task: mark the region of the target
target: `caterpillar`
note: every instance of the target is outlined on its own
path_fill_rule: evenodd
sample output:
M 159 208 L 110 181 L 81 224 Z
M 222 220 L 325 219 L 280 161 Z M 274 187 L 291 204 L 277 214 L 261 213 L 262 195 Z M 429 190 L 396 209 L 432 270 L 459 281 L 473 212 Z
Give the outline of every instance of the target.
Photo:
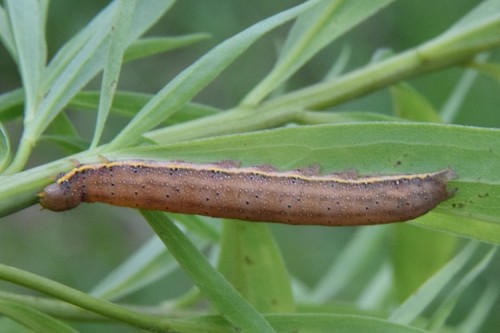
M 197 164 L 177 161 L 167 162 L 132 160 L 95 164 L 81 165 L 58 178 L 56 182 L 46 187 L 39 195 L 41 205 L 49 210 L 62 211 L 75 207 L 82 202 L 100 202 L 112 205 L 225 218 L 232 218 L 249 221 L 272 222 L 299 225 L 316 225 L 339 226 L 367 225 L 405 221 L 419 217 L 453 195 L 454 191 L 447 189 L 447 181 L 455 177 L 453 170 L 446 169 L 432 173 L 358 177 L 349 172 L 325 175 L 320 175 L 318 166 L 297 170 L 281 172 L 268 165 L 253 167 L 240 167 L 238 162 L 229 161 L 207 164 Z

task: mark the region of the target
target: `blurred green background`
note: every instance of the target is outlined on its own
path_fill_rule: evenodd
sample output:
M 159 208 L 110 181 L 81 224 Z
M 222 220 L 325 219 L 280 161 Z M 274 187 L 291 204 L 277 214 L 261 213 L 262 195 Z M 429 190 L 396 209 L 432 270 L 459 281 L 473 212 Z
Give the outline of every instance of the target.
M 91 287 L 144 243 L 153 234 L 149 227 L 134 210 L 94 204 L 81 206 L 71 211 L 58 214 L 42 210 L 37 205 L 0 220 L 0 262 L 30 271 L 85 291 Z M 212 47 L 254 23 L 302 1 L 268 1 L 264 0 L 244 1 L 225 0 L 211 1 L 182 0 L 176 3 L 171 10 L 147 35 L 152 36 L 172 36 L 200 32 L 210 33 L 212 38 L 191 47 L 125 64 L 118 89 L 138 92 L 155 93 L 173 77 Z M 352 48 L 348 69 L 365 65 L 377 49 L 388 48 L 397 52 L 413 47 L 440 34 L 477 4 L 478 0 L 400 0 L 385 9 L 326 49 L 291 79 L 288 90 L 320 81 L 345 46 Z M 272 229 L 277 239 L 290 272 L 309 285 L 314 284 L 330 265 L 353 232 L 353 228 L 300 227 L 273 225 Z M 289 26 L 275 31 L 249 50 L 212 84 L 197 96 L 196 101 L 224 109 L 234 106 L 270 69 Z M 52 0 L 46 34 L 50 59 L 57 50 L 110 1 Z M 499 127 L 498 106 L 500 102 L 499 85 L 492 79 L 479 75 L 463 105 L 457 122 L 465 125 Z M 411 80 L 410 84 L 422 94 L 439 110 L 464 71 L 460 69 L 450 69 Z M 190 284 L 181 271 L 126 299 L 135 303 L 152 304 L 180 294 L 189 288 Z M 337 110 L 354 110 L 391 114 L 391 101 L 388 91 L 384 90 L 339 106 Z M 0 45 L 0 92 L 6 92 L 21 86 L 16 67 L 4 48 Z M 43 142 L 36 149 L 30 167 L 64 156 L 64 150 Z M 90 139 L 95 121 L 93 113 L 69 110 L 82 137 Z M 113 136 L 127 120 L 114 116 L 107 124 L 106 140 Z M 473 288 L 461 299 L 459 307 L 453 317 L 459 319 L 462 311 L 467 311 L 467 297 L 475 297 L 482 286 L 478 283 L 477 290 Z M 12 145 L 16 146 L 22 123 L 19 119 L 7 124 Z M 493 332 L 495 327 L 500 327 L 500 316 L 490 316 L 484 331 Z M 486 274 L 491 278 L 500 276 L 500 261 L 496 259 Z M 0 283 L 1 290 L 21 290 L 5 283 Z M 88 88 L 99 89 L 99 77 Z M 498 59 L 498 51 L 489 58 Z M 81 325 L 90 329 L 93 325 Z M 214 218 L 214 225 L 220 224 Z

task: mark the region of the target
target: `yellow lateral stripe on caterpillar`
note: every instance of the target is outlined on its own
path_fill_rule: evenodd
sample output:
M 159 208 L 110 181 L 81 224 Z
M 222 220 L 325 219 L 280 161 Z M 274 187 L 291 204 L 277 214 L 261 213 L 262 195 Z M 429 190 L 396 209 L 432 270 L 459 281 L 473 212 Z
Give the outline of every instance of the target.
M 359 225 L 385 223 L 409 220 L 424 214 L 454 194 L 447 189 L 447 181 L 456 175 L 449 168 L 438 172 L 407 175 L 373 176 L 356 178 L 342 174 L 320 175 L 317 168 L 280 172 L 269 166 L 240 168 L 238 163 L 230 161 L 208 164 L 198 164 L 174 161 L 164 162 L 132 160 L 79 166 L 58 179 L 55 184 L 47 186 L 40 196 L 40 203 L 46 208 L 57 211 L 73 208 L 81 202 L 101 202 L 113 205 L 219 217 L 256 221 L 314 225 Z

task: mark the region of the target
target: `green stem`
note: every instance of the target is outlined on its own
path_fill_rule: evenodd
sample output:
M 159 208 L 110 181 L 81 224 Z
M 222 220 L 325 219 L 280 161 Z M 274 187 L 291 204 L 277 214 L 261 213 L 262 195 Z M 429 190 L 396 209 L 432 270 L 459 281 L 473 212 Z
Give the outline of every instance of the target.
M 15 293 L 0 291 L 0 300 L 5 300 L 14 302 L 40 311 L 53 317 L 67 320 L 91 322 L 109 322 L 111 319 L 67 303 L 62 301 L 44 297 L 38 297 L 26 295 L 22 295 Z M 157 305 L 150 306 L 124 305 L 120 305 L 126 308 L 141 314 L 160 317 L 191 317 L 200 315 L 203 313 L 189 310 L 179 310 L 178 302 L 182 302 L 185 298 L 189 297 L 193 298 L 192 292 L 182 296 L 178 299 L 170 300 Z M 200 292 L 196 289 L 198 296 Z M 198 302 L 199 296 L 196 300 Z
M 35 142 L 31 136 L 29 130 L 25 130 L 21 138 L 18 149 L 11 164 L 9 166 L 3 173 L 7 175 L 9 174 L 13 174 L 22 170 L 26 164 L 32 151 L 34 146 L 35 146 Z
M 183 332 L 196 331 L 200 329 L 199 325 L 170 319 L 164 319 L 157 317 L 138 313 L 107 301 L 92 297 L 85 293 L 71 288 L 56 282 L 16 268 L 0 264 L 0 279 L 14 283 L 52 296 L 74 305 L 106 317 L 138 327 L 149 330 L 161 332 Z
M 228 134 L 245 132 L 267 128 L 273 128 L 291 122 L 303 112 L 293 107 L 289 107 L 267 113 L 243 108 L 238 108 L 191 121 L 175 125 L 146 133 L 145 137 L 158 143 L 170 143 Z

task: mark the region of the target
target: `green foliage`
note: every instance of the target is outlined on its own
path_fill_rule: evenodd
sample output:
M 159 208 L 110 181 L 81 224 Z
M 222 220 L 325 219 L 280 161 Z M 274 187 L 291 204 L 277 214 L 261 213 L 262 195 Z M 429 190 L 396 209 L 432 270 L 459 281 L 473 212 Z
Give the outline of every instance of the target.
M 294 227 L 301 240 L 293 244 L 302 255 L 291 257 L 280 250 L 280 235 L 268 225 L 201 217 L 143 211 L 142 215 L 156 235 L 96 283 L 85 280 L 85 264 L 74 274 L 92 288 L 87 293 L 10 265 L 0 264 L 0 279 L 45 294 L 41 296 L 25 296 L 16 290 L 0 292 L 0 313 L 8 318 L 0 321 L 0 329 L 60 332 L 86 331 L 72 322 L 99 322 L 103 331 L 115 329 L 113 321 L 137 328 L 159 332 L 479 332 L 498 308 L 499 280 L 487 276 L 500 241 L 500 130 L 458 123 L 479 73 L 495 78 L 488 83 L 498 89 L 499 65 L 494 62 L 496 49 L 500 44 L 500 0 L 483 0 L 443 33 L 403 52 L 371 50 L 373 61 L 347 71 L 356 54 L 355 31 L 395 1 L 311 0 L 264 18 L 212 48 L 169 80 L 155 95 L 120 89 L 124 63 L 206 42 L 208 34 L 192 33 L 175 37 L 141 37 L 174 6 L 174 0 L 113 1 L 49 58 L 45 32 L 50 9 L 48 0 L 6 0 L 0 11 L 0 39 L 17 68 L 23 86 L 0 94 L 0 214 L 5 222 L 11 215 L 38 202 L 37 195 L 58 173 L 70 170 L 72 159 L 82 163 L 128 159 L 182 160 L 196 162 L 238 160 L 244 165 L 270 164 L 283 171 L 318 164 L 324 173 L 356 169 L 361 175 L 432 172 L 451 167 L 458 175 L 449 185 L 457 190 L 456 195 L 426 215 L 405 224 L 351 229 L 341 246 L 328 239 L 328 247 L 320 247 L 320 236 L 338 237 L 325 229 L 312 240 L 306 236 L 317 229 Z M 237 61 L 241 64 L 254 45 L 277 28 L 288 29 L 275 64 L 255 86 L 246 89 L 228 111 L 192 99 L 218 82 L 216 77 Z M 434 98 L 413 78 L 439 74 L 452 66 L 461 74 L 440 111 Z M 286 270 L 294 260 L 305 260 L 303 272 L 314 266 L 306 251 L 327 252 L 329 257 L 316 281 L 307 281 L 300 273 Z M 320 59 L 327 60 L 327 68 L 316 82 L 302 82 L 300 89 L 294 86 L 296 76 Z M 377 112 L 377 106 L 362 102 L 364 95 L 389 90 L 393 110 L 391 114 Z M 64 108 L 84 110 L 95 122 L 89 135 L 81 135 L 82 124 Z M 152 287 L 161 304 L 142 306 L 128 300 Z M 173 278 L 181 270 L 187 275 L 188 287 L 157 287 L 160 282 Z M 479 290 L 478 297 L 468 298 L 466 318 L 452 318 L 469 290 Z M 330 57 L 330 45 L 350 33 L 337 59 Z M 121 243 L 114 233 L 101 236 L 107 244 Z M 102 72 L 100 89 L 91 88 L 93 79 Z M 163 59 L 155 65 L 158 69 L 178 63 Z M 240 81 L 247 81 L 242 69 L 232 65 Z M 41 220 L 44 212 L 35 211 L 31 219 Z M 112 222 L 97 213 L 98 223 Z M 15 146 L 10 142 L 22 125 Z M 224 89 L 232 89 L 235 82 L 225 82 Z M 42 148 L 53 150 L 47 159 Z M 485 289 L 480 279 L 491 279 Z M 66 155 L 54 157 L 60 147 Z M 252 59 L 257 67 L 263 59 Z

